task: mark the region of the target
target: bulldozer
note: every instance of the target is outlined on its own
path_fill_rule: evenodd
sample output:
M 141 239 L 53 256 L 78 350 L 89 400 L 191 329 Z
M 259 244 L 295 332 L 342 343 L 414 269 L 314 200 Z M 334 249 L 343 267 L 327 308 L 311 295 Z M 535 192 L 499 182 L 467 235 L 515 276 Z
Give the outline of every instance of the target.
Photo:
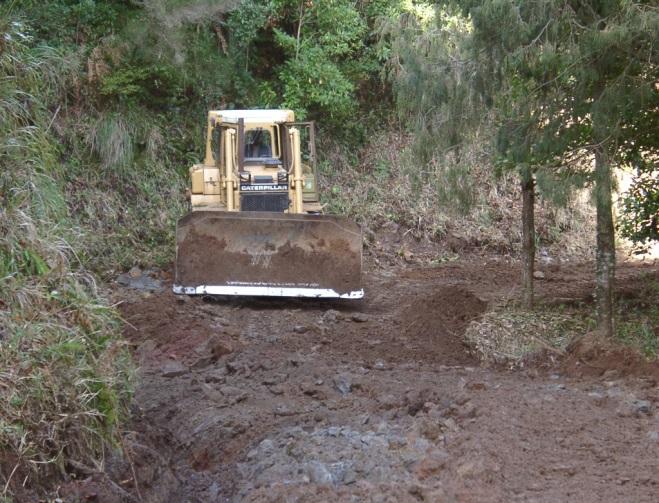
M 301 297 L 359 299 L 365 294 L 361 286 L 362 236 L 360 227 L 346 217 L 324 214 L 319 195 L 314 122 L 296 122 L 292 110 L 218 110 L 208 112 L 204 161 L 189 168 L 190 186 L 187 190 L 191 210 L 177 222 L 174 293 L 192 295 Z

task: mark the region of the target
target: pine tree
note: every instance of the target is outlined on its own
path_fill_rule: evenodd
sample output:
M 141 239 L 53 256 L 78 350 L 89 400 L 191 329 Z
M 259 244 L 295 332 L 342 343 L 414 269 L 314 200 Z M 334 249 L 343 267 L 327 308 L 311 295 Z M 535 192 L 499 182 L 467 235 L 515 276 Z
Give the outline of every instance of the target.
M 445 2 L 441 4 L 459 7 L 473 24 L 469 42 L 471 60 L 479 62 L 470 81 L 486 83 L 481 92 L 497 111 L 501 120 L 500 136 L 504 157 L 510 164 L 553 170 L 558 174 L 577 171 L 585 172 L 593 183 L 597 213 L 597 298 L 598 326 L 602 334 L 612 335 L 614 330 L 615 239 L 612 206 L 612 169 L 631 159 L 657 157 L 656 134 L 648 134 L 646 127 L 655 118 L 659 101 L 656 85 L 658 75 L 657 34 L 659 30 L 659 10 L 654 2 L 628 1 L 561 1 L 529 2 L 518 0 L 468 0 Z M 530 176 L 523 176 L 524 184 L 530 192 Z

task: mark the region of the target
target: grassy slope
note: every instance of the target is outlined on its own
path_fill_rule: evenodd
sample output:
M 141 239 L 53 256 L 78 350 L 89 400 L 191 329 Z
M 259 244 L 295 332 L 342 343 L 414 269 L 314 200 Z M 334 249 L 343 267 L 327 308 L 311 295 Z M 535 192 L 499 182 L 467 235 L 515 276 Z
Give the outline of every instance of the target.
M 98 112 L 75 97 L 84 62 L 74 50 L 55 49 L 35 42 L 21 22 L 5 20 L 0 26 L 0 254 L 0 498 L 48 486 L 52 480 L 83 466 L 96 466 L 107 449 L 117 447 L 130 393 L 130 359 L 118 335 L 123 323 L 105 297 L 100 279 L 136 263 L 162 264 L 171 258 L 174 222 L 182 210 L 182 176 L 165 160 L 167 136 L 154 113 Z

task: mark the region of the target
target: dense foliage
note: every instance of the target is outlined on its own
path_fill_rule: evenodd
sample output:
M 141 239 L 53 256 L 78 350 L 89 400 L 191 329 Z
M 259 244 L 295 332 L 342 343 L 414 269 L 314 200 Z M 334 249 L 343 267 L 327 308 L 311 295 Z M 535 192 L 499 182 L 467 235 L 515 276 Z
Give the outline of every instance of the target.
M 561 194 L 575 182 L 592 184 L 597 214 L 597 295 L 600 329 L 611 335 L 613 331 L 612 312 L 615 263 L 614 224 L 612 198 L 614 169 L 632 164 L 651 179 L 657 177 L 659 90 L 656 85 L 659 74 L 659 57 L 656 34 L 659 30 L 659 10 L 653 2 L 566 2 L 562 1 L 528 2 L 509 0 L 438 1 L 436 13 L 427 22 L 419 15 L 400 24 L 393 78 L 399 104 L 416 122 L 426 156 L 445 156 L 448 151 L 458 158 L 464 144 L 473 140 L 473 132 L 484 125 L 495 132 L 495 157 L 499 167 L 516 171 L 520 175 L 524 203 L 523 228 L 527 266 L 524 271 L 527 305 L 532 305 L 532 259 L 534 251 L 533 209 L 534 183 L 536 179 L 547 195 Z M 626 234 L 638 240 L 651 238 L 656 219 L 650 215 L 655 210 L 653 182 L 640 180 L 626 198 L 624 228 Z M 426 142 L 427 136 L 435 137 L 440 141 Z
M 27 478 L 35 488 L 45 474 L 75 472 L 75 466 L 91 465 L 103 449 L 117 440 L 129 389 L 125 353 L 117 337 L 122 324 L 99 284 L 133 265 L 164 265 L 172 261 L 175 220 L 185 211 L 184 190 L 188 166 L 200 158 L 206 110 L 222 108 L 291 107 L 301 119 L 317 120 L 324 129 L 321 170 L 329 209 L 356 217 L 365 227 L 370 241 L 377 226 L 394 222 L 418 237 L 438 238 L 452 231 L 462 240 L 498 250 L 514 249 L 509 226 L 518 219 L 515 207 L 499 201 L 512 173 L 532 172 L 546 196 L 565 202 L 566 187 L 592 182 L 591 155 L 599 147 L 613 166 L 632 166 L 640 176 L 624 202 L 623 233 L 638 241 L 657 240 L 657 45 L 658 11 L 652 2 L 525 2 L 509 0 L 430 2 L 402 0 L 227 0 L 13 0 L 0 4 L 0 382 L 0 489 L 9 494 Z M 578 226 L 569 215 L 543 234 L 544 239 Z M 494 182 L 493 170 L 505 175 Z M 469 221 L 459 219 L 471 211 Z

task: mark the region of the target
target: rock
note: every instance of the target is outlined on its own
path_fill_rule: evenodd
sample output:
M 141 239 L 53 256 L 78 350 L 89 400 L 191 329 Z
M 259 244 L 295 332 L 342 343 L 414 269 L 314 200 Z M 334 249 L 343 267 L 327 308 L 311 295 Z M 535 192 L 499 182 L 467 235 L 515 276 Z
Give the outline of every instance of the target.
M 457 408 L 456 415 L 457 417 L 463 419 L 473 418 L 477 416 L 477 408 L 473 403 L 469 402 Z
M 161 373 L 163 377 L 170 378 L 177 377 L 185 374 L 189 372 L 189 369 L 180 362 L 175 360 L 172 360 L 165 363 L 161 368 Z
M 224 340 L 220 340 L 216 335 L 209 340 L 207 348 L 214 359 L 217 360 L 226 355 L 232 353 L 234 349 L 231 343 Z
M 635 400 L 632 404 L 633 409 L 635 414 L 650 414 L 652 409 L 651 403 L 647 400 Z
M 360 323 L 367 322 L 369 319 L 368 315 L 367 315 L 363 313 L 353 313 L 351 316 L 351 320 L 355 322 Z
M 327 429 L 327 433 L 329 436 L 336 437 L 338 436 L 340 432 L 340 428 L 338 427 L 332 426 Z
M 238 403 L 243 401 L 248 398 L 248 394 L 241 389 L 233 386 L 223 386 L 220 390 L 223 396 L 232 404 Z
M 288 358 L 288 360 L 289 364 L 295 367 L 301 366 L 299 365 L 303 363 L 304 363 L 305 360 L 306 359 L 298 355 L 295 355 Z
M 122 274 L 117 277 L 116 282 L 122 286 L 148 292 L 153 292 L 161 290 L 163 289 L 162 281 L 153 278 L 147 275 L 143 274 L 139 268 L 133 268 L 127 273 Z
M 189 367 L 194 370 L 198 370 L 203 369 L 209 366 L 213 363 L 214 363 L 213 358 L 210 356 L 205 356 L 198 359 L 193 363 Z
M 352 390 L 353 385 L 349 375 L 339 375 L 334 377 L 333 382 L 336 389 L 343 395 L 349 394 Z
M 226 399 L 224 395 L 213 387 L 205 383 L 201 383 L 201 390 L 204 395 L 207 399 L 219 404 L 226 406 L 230 404 Z
M 313 382 L 309 381 L 303 381 L 300 385 L 300 390 L 306 395 L 319 400 L 326 400 L 326 394 L 317 386 Z
M 536 279 L 541 280 L 545 279 L 545 275 L 542 271 L 536 270 L 535 270 L 533 274 L 533 277 Z
M 387 367 L 386 363 L 382 360 L 376 360 L 374 364 L 373 363 L 373 368 L 377 370 L 385 370 L 388 368 Z
M 467 389 L 477 391 L 486 390 L 488 385 L 484 382 L 476 381 L 472 381 L 468 383 L 467 382 L 466 387 Z
M 229 374 L 232 374 L 237 372 L 242 368 L 241 364 L 235 361 L 227 361 L 225 365 L 226 368 Z
M 432 441 L 438 440 L 441 436 L 442 431 L 439 422 L 430 418 L 426 418 L 421 421 L 419 427 L 419 431 L 422 436 Z
M 225 379 L 226 370 L 223 368 L 217 368 L 211 370 L 205 374 L 204 373 L 204 378 L 205 382 L 209 383 L 213 383 L 224 384 L 226 377 Z
M 279 416 L 284 417 L 296 415 L 300 413 L 300 411 L 287 407 L 289 406 L 283 405 L 278 405 L 274 410 L 273 412 L 275 416 Z
M 329 309 L 322 315 L 320 321 L 326 324 L 335 323 L 343 319 L 343 317 L 339 311 L 333 309 Z
M 395 435 L 390 437 L 387 439 L 388 445 L 389 450 L 395 449 L 399 449 L 406 446 L 407 442 L 405 438 L 398 436 Z
M 445 428 L 450 431 L 455 431 L 459 430 L 457 424 L 453 418 L 448 418 L 441 421 L 441 422 L 444 427 Z
M 303 334 L 307 332 L 308 332 L 309 328 L 307 326 L 301 325 L 297 325 L 293 327 L 293 332 L 299 334 Z
M 147 339 L 139 345 L 136 351 L 140 361 L 144 360 L 148 354 L 154 352 L 157 346 L 155 341 L 151 339 Z
M 325 464 L 318 461 L 312 461 L 307 464 L 307 473 L 311 481 L 318 484 L 334 484 L 334 478 L 332 474 Z
M 121 286 L 127 287 L 130 286 L 131 280 L 130 276 L 127 274 L 121 274 L 117 277 L 116 282 Z
M 343 477 L 342 483 L 346 485 L 349 485 L 355 483 L 357 479 L 357 475 L 355 471 L 351 468 L 347 469 Z
M 659 431 L 651 431 L 647 433 L 647 436 L 649 440 L 655 442 L 659 442 Z

